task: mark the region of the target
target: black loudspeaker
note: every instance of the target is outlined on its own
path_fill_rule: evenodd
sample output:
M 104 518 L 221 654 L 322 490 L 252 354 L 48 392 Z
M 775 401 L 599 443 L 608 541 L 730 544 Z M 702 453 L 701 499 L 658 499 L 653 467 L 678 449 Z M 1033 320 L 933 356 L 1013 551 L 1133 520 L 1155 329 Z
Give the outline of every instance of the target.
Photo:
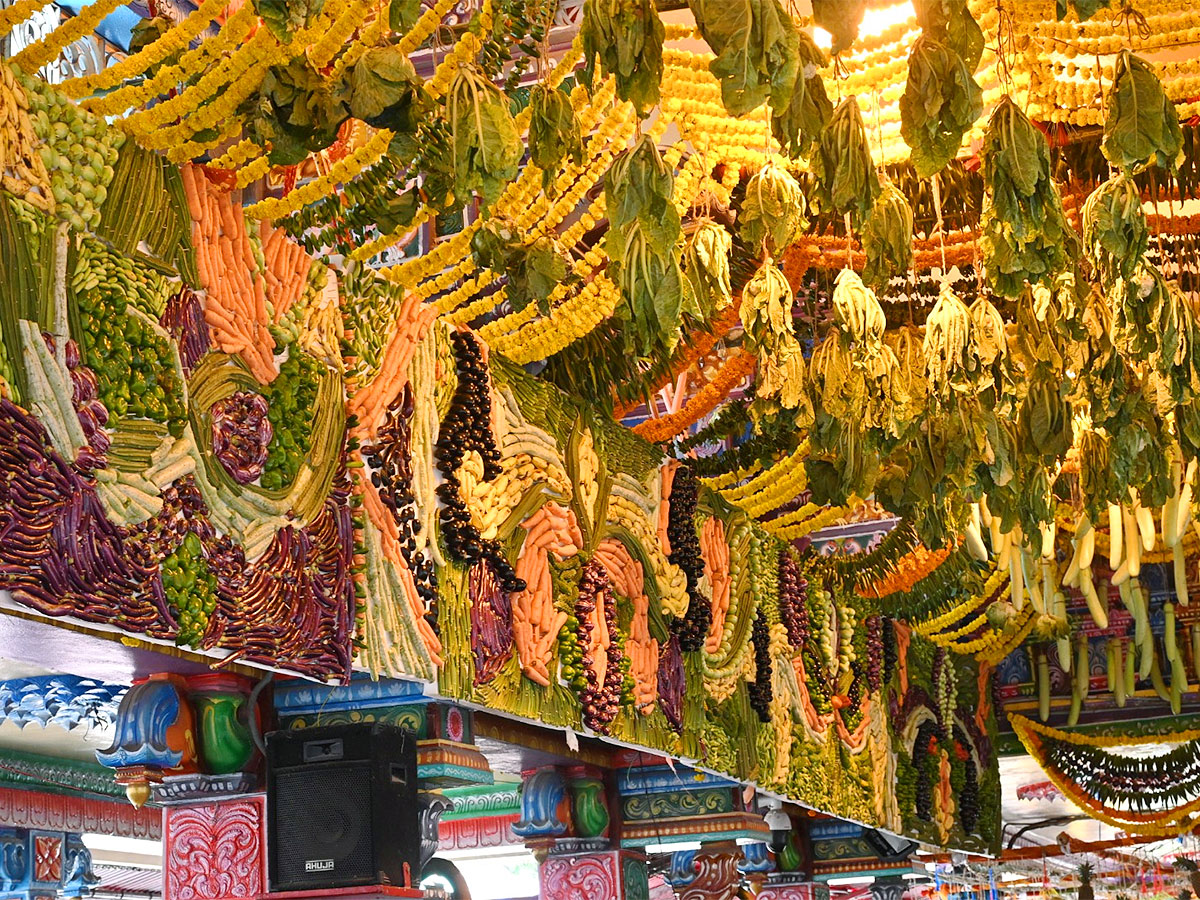
M 419 884 L 420 848 L 416 738 L 408 731 L 388 726 L 366 723 L 271 732 L 267 737 L 268 778 L 269 879 L 272 892 L 377 885 L 407 886 Z

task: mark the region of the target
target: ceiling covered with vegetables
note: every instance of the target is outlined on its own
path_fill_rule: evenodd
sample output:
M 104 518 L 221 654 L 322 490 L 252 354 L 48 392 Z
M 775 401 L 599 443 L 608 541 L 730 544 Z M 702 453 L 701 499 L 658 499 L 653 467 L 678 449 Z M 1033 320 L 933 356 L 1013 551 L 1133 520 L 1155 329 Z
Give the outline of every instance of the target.
M 938 845 L 989 852 L 1001 846 L 998 743 L 1020 741 L 1064 796 L 1114 828 L 1165 835 L 1192 829 L 1200 796 L 1195 731 L 1094 735 L 1076 728 L 1099 704 L 1181 714 L 1200 672 L 1200 623 L 1188 609 L 1200 542 L 1191 517 L 1200 435 L 1200 338 L 1194 261 L 1198 15 L 1176 0 L 918 0 L 914 3 L 738 0 L 658 7 L 650 0 L 435 0 L 206 0 L 185 12 L 153 6 L 105 68 L 62 80 L 54 63 L 123 6 L 97 0 L 33 39 L 20 29 L 46 0 L 16 0 L 0 10 L 0 34 L 22 33 L 0 71 L 0 588 L 13 606 L 319 679 L 346 680 L 354 669 L 432 682 L 443 696 L 681 756 L 818 809 Z M 851 548 L 828 535 L 862 522 L 875 539 Z M 1144 740 L 1162 753 L 1115 752 Z

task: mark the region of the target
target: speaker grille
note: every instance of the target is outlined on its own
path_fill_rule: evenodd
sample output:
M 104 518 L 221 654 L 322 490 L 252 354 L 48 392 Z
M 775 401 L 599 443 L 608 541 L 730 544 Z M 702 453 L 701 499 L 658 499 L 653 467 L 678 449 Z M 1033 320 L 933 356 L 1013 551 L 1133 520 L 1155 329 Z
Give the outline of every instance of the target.
M 367 762 L 348 764 L 325 764 L 276 772 L 275 851 L 278 864 L 277 882 L 289 885 L 309 883 L 324 887 L 376 881 L 371 819 L 372 769 Z

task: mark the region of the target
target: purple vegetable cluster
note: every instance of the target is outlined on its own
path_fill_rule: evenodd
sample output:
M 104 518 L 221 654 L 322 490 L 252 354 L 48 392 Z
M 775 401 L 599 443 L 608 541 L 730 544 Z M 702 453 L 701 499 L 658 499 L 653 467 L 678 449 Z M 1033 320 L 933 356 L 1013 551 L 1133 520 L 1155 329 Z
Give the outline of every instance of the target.
M 240 485 L 250 484 L 262 474 L 267 460 L 273 429 L 268 417 L 268 401 L 260 394 L 248 391 L 239 391 L 213 404 L 211 410 L 211 428 L 212 452 L 232 478 Z

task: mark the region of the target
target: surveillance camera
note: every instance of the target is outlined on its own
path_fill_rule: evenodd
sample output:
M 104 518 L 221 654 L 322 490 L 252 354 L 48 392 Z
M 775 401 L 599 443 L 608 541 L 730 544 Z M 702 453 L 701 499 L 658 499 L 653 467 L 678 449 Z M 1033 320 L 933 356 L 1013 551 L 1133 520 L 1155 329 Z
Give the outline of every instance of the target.
M 764 820 L 771 833 L 770 846 L 771 850 L 776 853 L 780 852 L 786 844 L 791 827 L 790 817 L 783 811 L 780 801 L 772 800 L 764 816 Z

